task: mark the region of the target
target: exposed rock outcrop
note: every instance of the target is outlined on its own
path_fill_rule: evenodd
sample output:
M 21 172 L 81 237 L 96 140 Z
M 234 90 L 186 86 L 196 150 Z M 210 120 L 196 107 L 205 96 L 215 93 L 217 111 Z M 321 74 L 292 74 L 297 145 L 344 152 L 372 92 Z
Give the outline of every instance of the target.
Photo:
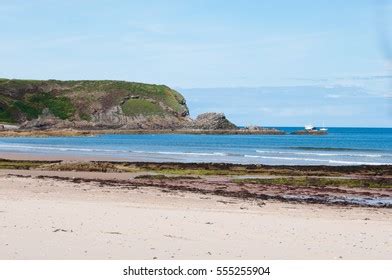
M 45 108 L 39 116 L 39 117 L 30 121 L 25 121 L 20 127 L 20 128 L 25 129 L 40 129 L 59 128 L 66 128 L 67 126 L 71 126 L 71 122 L 67 120 L 63 120 L 55 116 L 46 108 Z
M 190 123 L 189 127 L 194 129 L 213 130 L 231 130 L 238 129 L 238 127 L 229 121 L 223 113 L 206 113 L 199 115 L 195 120 Z
M 275 128 L 269 128 L 257 126 L 249 126 L 242 129 L 242 130 L 250 133 L 259 134 L 264 134 L 281 135 L 285 134 L 285 132 L 281 130 L 279 130 Z
M 325 135 L 329 133 L 327 131 L 317 130 L 297 130 L 299 131 L 295 131 L 290 134 L 295 135 Z

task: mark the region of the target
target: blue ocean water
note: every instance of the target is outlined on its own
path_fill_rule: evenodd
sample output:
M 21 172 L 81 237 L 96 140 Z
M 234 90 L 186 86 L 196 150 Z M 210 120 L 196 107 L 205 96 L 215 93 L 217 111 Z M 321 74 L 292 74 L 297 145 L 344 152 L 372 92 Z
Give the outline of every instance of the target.
M 204 135 L 165 134 L 141 135 L 104 135 L 88 137 L 8 138 L 0 138 L 0 154 L 15 153 L 40 155 L 44 157 L 50 155 L 69 157 L 95 157 L 99 158 L 134 161 L 181 162 L 211 162 L 276 164 L 291 165 L 295 164 L 308 165 L 325 165 L 392 164 L 392 128 L 329 128 L 329 134 L 324 136 L 294 135 Z M 290 132 L 301 128 L 284 127 L 280 129 Z

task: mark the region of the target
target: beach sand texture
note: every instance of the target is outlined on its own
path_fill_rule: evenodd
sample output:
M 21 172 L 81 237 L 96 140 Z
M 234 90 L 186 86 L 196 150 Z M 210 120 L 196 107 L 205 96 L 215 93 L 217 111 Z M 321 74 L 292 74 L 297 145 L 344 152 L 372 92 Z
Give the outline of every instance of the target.
M 0 177 L 0 259 L 392 259 L 392 209 L 298 204 L 269 201 L 265 203 L 259 200 L 248 200 L 147 187 L 139 187 L 119 188 L 103 185 L 97 182 L 78 183 L 49 179 L 28 178 L 12 176 L 2 173 Z

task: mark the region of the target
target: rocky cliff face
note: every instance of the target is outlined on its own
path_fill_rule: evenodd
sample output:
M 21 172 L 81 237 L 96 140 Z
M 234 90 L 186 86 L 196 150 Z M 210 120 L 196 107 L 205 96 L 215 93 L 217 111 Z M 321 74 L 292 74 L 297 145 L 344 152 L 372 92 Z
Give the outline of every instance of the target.
M 20 125 L 21 129 L 62 129 L 66 128 L 85 129 L 204 129 L 214 130 L 219 129 L 236 129 L 235 125 L 228 121 L 223 114 L 209 113 L 201 115 L 193 121 L 189 116 L 189 111 L 183 96 L 167 86 L 118 81 L 60 81 L 54 80 L 44 81 L 16 80 L 0 79 L 0 124 L 4 123 Z

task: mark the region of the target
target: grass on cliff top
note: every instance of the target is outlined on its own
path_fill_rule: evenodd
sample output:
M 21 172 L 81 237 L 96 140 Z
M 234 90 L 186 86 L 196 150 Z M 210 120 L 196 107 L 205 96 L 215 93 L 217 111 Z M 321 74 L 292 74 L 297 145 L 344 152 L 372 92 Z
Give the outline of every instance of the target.
M 102 102 L 104 106 L 107 101 L 109 106 L 117 105 L 125 98 L 130 95 L 137 96 L 141 99 L 154 99 L 158 103 L 160 102 L 174 111 L 181 114 L 185 100 L 183 96 L 174 90 L 164 85 L 147 84 L 141 83 L 121 81 L 105 80 L 96 80 L 67 81 L 49 80 L 45 81 L 37 80 L 16 80 L 0 79 L 0 88 L 6 89 L 17 90 L 28 88 L 31 92 L 31 86 L 49 88 L 56 88 L 57 94 L 66 98 L 70 98 L 78 104 L 78 108 L 73 108 L 71 103 L 68 104 L 65 99 L 61 100 L 53 100 L 54 104 L 49 102 L 52 108 L 50 108 L 54 114 L 63 119 L 68 118 L 75 109 L 77 109 L 78 113 L 83 115 L 82 109 L 89 108 L 90 104 L 94 102 Z M 26 104 L 26 100 L 21 100 L 22 104 L 15 104 L 13 109 L 8 107 L 14 104 L 7 103 L 4 109 L 0 99 L 0 121 L 7 122 L 15 122 L 14 117 L 18 111 L 26 113 L 29 118 L 35 118 L 37 115 L 37 108 L 31 104 Z M 166 111 L 157 105 L 152 108 L 147 105 L 148 112 Z M 88 120 L 89 116 L 85 115 L 81 118 Z M 147 104 L 141 104 L 142 108 Z M 64 103 L 59 106 L 59 102 Z
M 341 178 L 329 178 L 307 177 L 283 177 L 279 178 L 256 178 L 238 179 L 234 179 L 233 182 L 240 184 L 254 184 L 268 186 L 276 185 L 281 186 L 306 187 L 343 187 L 356 188 L 360 187 L 365 188 L 392 188 L 392 179 L 388 178 L 361 179 Z
M 159 85 L 139 83 L 118 81 L 102 81 L 101 88 L 105 90 L 109 90 L 113 89 L 122 90 L 138 96 L 141 98 L 151 98 L 156 100 L 162 102 L 172 109 L 177 112 L 181 109 L 181 105 L 184 101 L 182 95 L 175 91 L 164 85 Z
M 127 100 L 122 106 L 122 109 L 125 115 L 129 116 L 148 115 L 164 115 L 165 111 L 158 105 L 150 102 L 151 101 L 140 99 L 129 99 L 131 100 Z
M 29 93 L 24 96 L 20 100 L 15 100 L 5 96 L 0 96 L 0 122 L 14 123 L 18 115 L 23 114 L 27 117 L 28 120 L 35 119 L 42 113 L 43 109 L 48 108 L 51 113 L 57 117 L 61 119 L 66 119 L 71 117 L 75 113 L 75 109 L 69 98 L 65 96 L 55 96 L 48 93 Z
M 53 114 L 61 119 L 66 119 L 70 117 L 75 113 L 75 109 L 69 98 L 64 96 L 54 96 L 48 93 L 44 93 L 40 94 L 34 94 L 30 96 L 26 101 L 26 105 L 37 110 L 41 110 L 41 113 L 44 108 L 48 108 Z
M 13 123 L 14 121 L 13 117 L 12 116 L 12 111 L 10 110 L 9 103 L 11 102 L 10 98 L 0 95 L 0 122 L 3 123 Z
M 0 123 L 5 124 L 3 123 L 7 124 L 11 124 L 15 122 L 14 121 L 11 115 L 8 111 L 3 109 L 0 104 Z

